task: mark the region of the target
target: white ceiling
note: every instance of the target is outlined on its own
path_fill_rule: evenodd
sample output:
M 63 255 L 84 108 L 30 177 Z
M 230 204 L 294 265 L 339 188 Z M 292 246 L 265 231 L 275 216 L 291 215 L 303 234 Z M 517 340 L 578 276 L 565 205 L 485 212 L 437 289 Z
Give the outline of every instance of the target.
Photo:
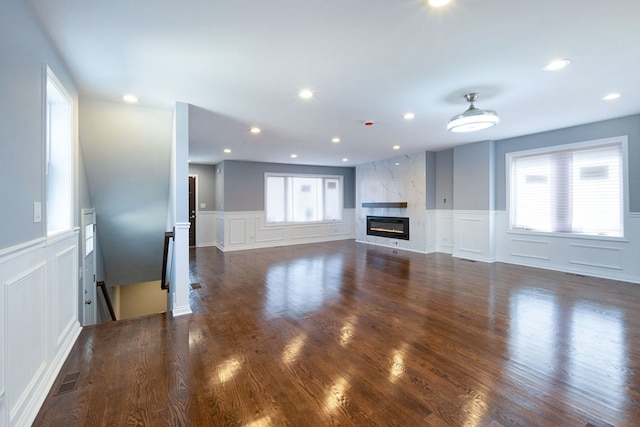
M 27 0 L 63 57 L 80 88 L 82 97 L 120 102 L 122 94 L 135 93 L 144 107 L 171 109 L 176 100 L 192 104 L 190 158 L 197 163 L 215 163 L 227 159 L 327 165 L 350 165 L 428 150 L 436 151 L 464 143 L 500 139 L 640 113 L 640 2 L 636 0 L 453 0 L 449 6 L 436 10 L 420 0 L 85 0 Z M 470 91 L 480 92 L 477 108 L 497 110 L 502 121 L 497 127 L 469 134 L 452 134 L 445 131 L 448 119 L 469 107 L 462 95 Z M 568 57 L 574 62 L 564 70 L 552 73 L 541 70 L 548 61 Z M 301 88 L 313 88 L 316 97 L 305 102 L 296 95 Z M 606 102 L 600 98 L 613 91 L 623 94 L 618 100 Z M 260 135 L 251 135 L 247 129 L 255 124 L 264 130 Z M 401 117 L 409 110 L 417 116 L 411 123 Z M 331 144 L 333 136 L 340 136 L 342 143 Z M 369 128 L 362 124 L 369 119 L 376 122 Z

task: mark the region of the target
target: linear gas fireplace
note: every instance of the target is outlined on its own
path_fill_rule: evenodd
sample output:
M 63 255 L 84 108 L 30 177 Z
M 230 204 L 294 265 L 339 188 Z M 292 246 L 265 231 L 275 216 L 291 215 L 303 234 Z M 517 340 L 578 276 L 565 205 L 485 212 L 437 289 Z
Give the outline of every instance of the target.
M 409 240 L 409 218 L 403 217 L 391 217 L 367 216 L 367 235 L 370 235 L 398 239 Z

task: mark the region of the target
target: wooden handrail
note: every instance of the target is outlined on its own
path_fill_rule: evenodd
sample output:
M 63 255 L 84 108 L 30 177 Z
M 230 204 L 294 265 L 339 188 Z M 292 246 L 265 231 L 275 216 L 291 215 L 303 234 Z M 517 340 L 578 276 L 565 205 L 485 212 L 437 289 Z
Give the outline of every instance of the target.
M 116 317 L 110 298 L 109 294 L 104 281 L 99 281 L 96 283 L 97 287 L 102 288 L 102 292 L 106 301 L 109 312 L 112 320 L 115 321 L 117 320 Z
M 168 260 L 169 244 L 169 240 L 174 238 L 174 231 L 170 231 L 165 233 L 164 241 L 163 260 L 162 264 L 161 287 L 162 290 L 169 290 L 169 283 L 167 280 L 167 268 Z

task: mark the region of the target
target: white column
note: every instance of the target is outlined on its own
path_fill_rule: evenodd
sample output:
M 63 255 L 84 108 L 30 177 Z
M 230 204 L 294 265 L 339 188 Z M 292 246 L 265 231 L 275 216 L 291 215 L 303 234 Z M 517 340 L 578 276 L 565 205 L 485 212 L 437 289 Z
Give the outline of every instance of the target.
M 180 316 L 192 313 L 189 302 L 190 289 L 189 270 L 189 232 L 190 224 L 188 223 L 176 223 L 174 234 L 174 267 L 170 287 L 170 291 L 173 297 L 172 310 L 173 316 Z

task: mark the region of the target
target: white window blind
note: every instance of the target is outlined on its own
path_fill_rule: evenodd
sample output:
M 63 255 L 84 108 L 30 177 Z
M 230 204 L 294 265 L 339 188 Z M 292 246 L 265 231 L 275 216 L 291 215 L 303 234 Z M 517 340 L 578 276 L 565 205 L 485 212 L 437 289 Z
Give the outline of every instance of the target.
M 333 221 L 341 220 L 343 195 L 342 190 L 342 177 L 326 176 L 279 175 L 267 174 L 265 178 L 265 200 L 266 222 L 271 223 L 302 222 Z
M 624 202 L 622 141 L 609 142 L 601 144 L 572 145 L 571 149 L 558 149 L 551 151 L 509 155 L 508 164 L 510 168 L 510 222 L 512 230 L 527 230 L 548 232 L 611 236 L 619 237 L 623 236 L 623 218 Z

